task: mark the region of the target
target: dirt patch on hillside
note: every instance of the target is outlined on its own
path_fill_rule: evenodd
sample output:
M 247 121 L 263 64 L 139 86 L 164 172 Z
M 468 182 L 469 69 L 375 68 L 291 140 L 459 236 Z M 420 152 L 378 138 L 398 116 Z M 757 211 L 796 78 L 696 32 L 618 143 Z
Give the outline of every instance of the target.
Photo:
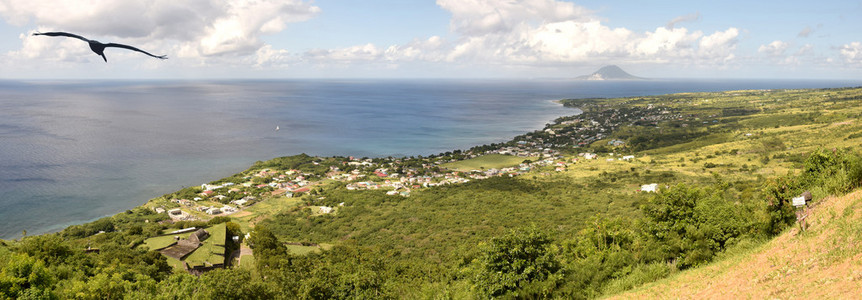
M 252 213 L 248 211 L 241 211 L 231 215 L 231 217 L 238 218 L 239 218 L 247 216 L 252 215 Z
M 834 298 L 852 298 L 858 296 L 862 288 L 862 235 L 862 221 L 862 189 L 843 196 L 824 199 L 811 211 L 808 231 L 800 232 L 797 226 L 762 246 L 756 253 L 741 257 L 731 257 L 705 267 L 684 272 L 678 275 L 641 288 L 632 292 L 613 297 L 627 299 L 655 298 L 702 299 L 728 299 L 803 298 L 807 299 Z

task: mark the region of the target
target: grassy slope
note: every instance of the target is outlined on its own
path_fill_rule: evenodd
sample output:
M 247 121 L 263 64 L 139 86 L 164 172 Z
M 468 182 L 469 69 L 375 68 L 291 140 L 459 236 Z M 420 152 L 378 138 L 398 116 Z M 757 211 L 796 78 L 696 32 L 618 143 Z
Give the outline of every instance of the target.
M 631 105 L 670 102 L 681 109 L 681 115 L 698 114 L 698 119 L 688 118 L 687 123 L 708 134 L 664 147 L 633 153 L 637 159 L 630 162 L 606 161 L 606 154 L 595 160 L 583 161 L 562 172 L 540 170 L 517 178 L 497 178 L 444 187 L 416 191 L 408 198 L 382 196 L 381 191 L 351 192 L 339 190 L 325 190 L 326 202 L 313 205 L 331 205 L 347 202 L 337 215 L 309 218 L 298 213 L 283 213 L 263 221 L 284 241 L 309 241 L 319 243 L 332 243 L 351 238 L 362 244 L 388 245 L 428 257 L 466 245 L 472 245 L 515 228 L 531 224 L 550 229 L 554 237 L 574 234 L 594 216 L 632 218 L 640 216 L 639 207 L 650 195 L 634 192 L 643 184 L 673 185 L 682 182 L 704 185 L 714 184 L 714 175 L 734 184 L 736 198 L 749 199 L 757 194 L 757 187 L 749 185 L 760 178 L 769 178 L 798 169 L 800 159 L 817 148 L 856 147 L 862 137 L 847 135 L 862 131 L 862 124 L 855 120 L 862 112 L 857 100 L 845 103 L 839 100 L 862 94 L 860 89 L 836 90 L 740 91 L 667 96 L 641 99 Z M 743 116 L 713 116 L 725 109 L 756 108 L 760 112 Z M 611 103 L 628 101 L 632 98 L 602 100 Z M 813 190 L 816 199 L 825 196 L 824 192 Z M 827 97 L 835 102 L 823 102 Z M 710 168 L 705 167 L 707 163 L 715 164 Z
M 159 236 L 151 238 L 145 240 L 144 243 L 150 250 L 155 250 L 164 248 L 172 244 L 176 241 L 174 237 L 178 236 L 183 239 L 184 239 L 191 235 L 192 232 L 188 232 L 184 233 L 175 235 L 171 235 Z
M 473 170 L 479 170 L 497 168 L 513 167 L 518 165 L 526 159 L 524 158 L 510 155 L 494 154 L 488 154 L 490 155 L 485 155 L 471 159 L 455 162 L 443 164 L 441 166 L 447 169 L 465 172 L 469 172 Z
M 613 297 L 623 299 L 659 298 L 663 299 L 682 298 L 710 298 L 714 299 L 751 298 L 757 299 L 774 298 L 803 298 L 812 299 L 852 297 L 862 290 L 862 202 L 862 189 L 840 197 L 828 197 L 818 203 L 809 216 L 810 224 L 807 231 L 800 233 L 798 226 L 788 230 L 768 243 L 734 254 L 705 267 L 689 270 L 668 278 Z
M 226 223 L 222 223 L 206 229 L 211 236 L 205 240 L 202 245 L 187 257 L 184 260 L 192 266 L 204 265 L 208 262 L 211 264 L 223 263 L 225 258 Z
M 251 206 L 238 213 L 228 216 L 232 217 L 233 221 L 240 224 L 242 232 L 249 232 L 254 225 L 262 219 L 293 207 L 300 205 L 301 201 L 297 198 L 289 198 L 281 196 L 270 199 L 266 199 Z

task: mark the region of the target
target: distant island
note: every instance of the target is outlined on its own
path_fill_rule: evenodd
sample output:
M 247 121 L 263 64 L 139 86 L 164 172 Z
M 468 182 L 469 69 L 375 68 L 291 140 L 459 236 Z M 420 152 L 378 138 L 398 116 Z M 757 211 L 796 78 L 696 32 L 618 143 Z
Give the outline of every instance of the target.
M 638 77 L 630 74 L 623 70 L 619 67 L 615 65 L 609 65 L 601 68 L 595 72 L 591 74 L 577 77 L 576 80 L 644 80 L 647 78 Z

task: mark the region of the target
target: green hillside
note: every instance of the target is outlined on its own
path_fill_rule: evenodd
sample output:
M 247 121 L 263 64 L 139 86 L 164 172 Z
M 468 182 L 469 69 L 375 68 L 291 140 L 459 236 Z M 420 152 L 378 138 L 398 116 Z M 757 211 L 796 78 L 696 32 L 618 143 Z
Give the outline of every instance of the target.
M 72 226 L 60 232 L 0 243 L 0 297 L 43 296 L 113 298 L 334 298 L 595 298 L 620 293 L 661 279 L 653 290 L 649 284 L 632 297 L 664 297 L 665 285 L 684 292 L 690 275 L 715 266 L 722 272 L 737 269 L 720 265 L 745 260 L 789 237 L 796 216 L 790 199 L 810 190 L 815 205 L 829 206 L 828 196 L 847 193 L 862 184 L 862 159 L 858 146 L 862 141 L 862 88 L 839 89 L 744 91 L 681 94 L 608 99 L 562 99 L 563 105 L 581 108 L 584 114 L 558 118 L 545 128 L 514 137 L 511 141 L 422 157 L 383 158 L 319 157 L 304 154 L 257 162 L 247 170 L 200 187 L 192 187 L 154 198 L 144 206 L 90 223 Z M 242 246 L 229 240 L 216 251 L 223 257 L 244 246 L 253 250 L 253 260 L 245 251 L 240 266 L 208 272 L 198 277 L 173 270 L 164 256 L 139 245 L 159 246 L 165 242 L 153 238 L 164 230 L 217 226 L 225 227 L 222 238 L 250 234 Z M 824 244 L 856 243 L 853 234 L 816 222 L 810 231 L 796 236 Z M 767 259 L 774 272 L 758 280 L 776 280 L 810 266 L 778 257 Z M 830 249 L 846 249 L 813 260 L 820 266 L 856 261 L 856 252 L 840 247 Z M 835 210 L 834 214 L 854 218 L 855 210 Z M 169 217 L 162 209 L 182 212 Z

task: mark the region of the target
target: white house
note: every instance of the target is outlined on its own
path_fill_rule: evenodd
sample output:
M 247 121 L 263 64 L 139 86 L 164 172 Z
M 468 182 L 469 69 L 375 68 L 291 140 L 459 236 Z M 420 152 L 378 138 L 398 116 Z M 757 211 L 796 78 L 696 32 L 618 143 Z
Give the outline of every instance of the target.
M 650 184 L 646 184 L 641 186 L 641 191 L 646 192 L 656 192 L 657 190 L 658 184 L 654 183 Z

